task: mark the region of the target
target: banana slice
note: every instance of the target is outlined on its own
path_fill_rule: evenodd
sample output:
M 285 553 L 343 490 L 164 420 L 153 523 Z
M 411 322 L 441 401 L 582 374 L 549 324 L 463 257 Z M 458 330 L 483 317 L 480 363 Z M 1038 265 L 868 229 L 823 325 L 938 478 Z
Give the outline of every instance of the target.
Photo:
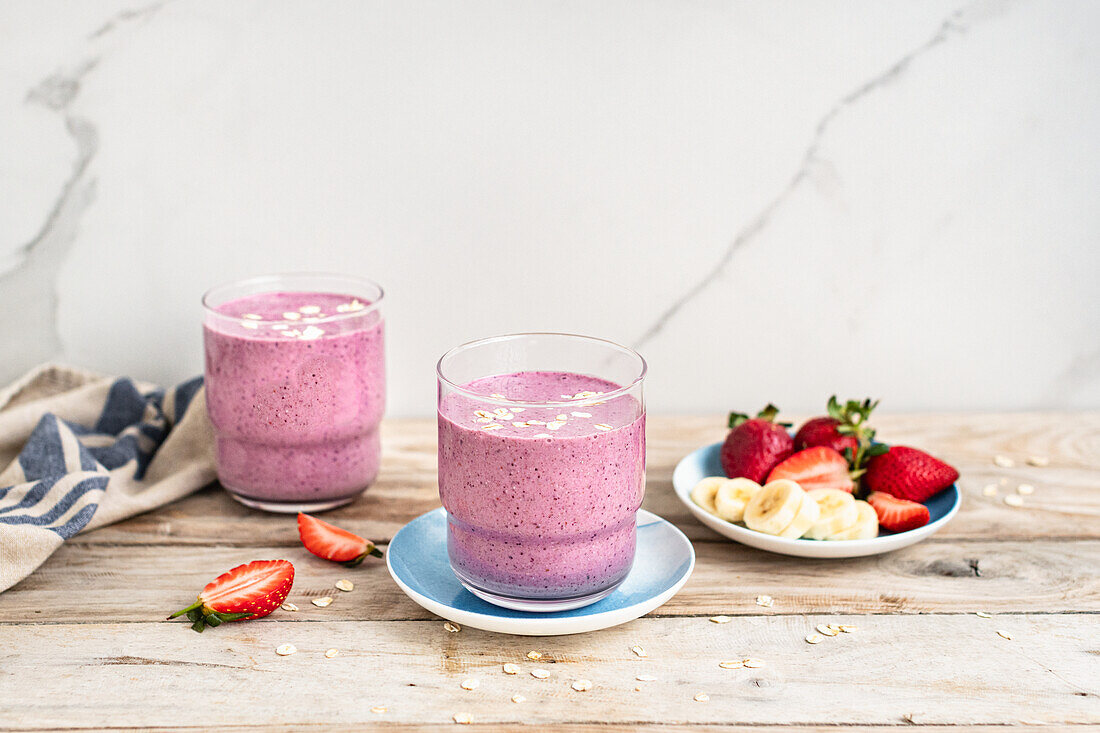
M 690 495 L 693 502 L 708 512 L 717 515 L 717 509 L 715 503 L 715 498 L 720 486 L 729 480 L 723 477 L 707 477 L 699 481 L 691 491 Z
M 801 538 L 810 527 L 818 520 L 820 513 L 820 508 L 815 500 L 803 492 L 798 511 L 794 519 L 778 536 L 793 539 Z
M 838 533 L 828 536 L 827 540 L 845 540 L 870 539 L 878 536 L 878 521 L 876 512 L 866 501 L 855 500 L 857 511 L 857 520 L 854 525 Z
M 798 484 L 791 480 L 781 479 L 769 483 L 761 488 L 746 505 L 743 518 L 748 528 L 769 534 L 778 535 L 784 531 L 798 515 L 804 492 Z
M 762 487 L 752 480 L 745 478 L 734 478 L 726 481 L 719 486 L 714 500 L 717 515 L 724 520 L 731 522 L 742 522 L 746 505 Z
M 808 497 L 813 498 L 818 504 L 820 511 L 819 518 L 809 529 L 805 535 L 808 539 L 819 540 L 824 540 L 855 525 L 858 519 L 858 512 L 855 499 L 850 493 L 836 489 L 815 489 L 807 492 Z

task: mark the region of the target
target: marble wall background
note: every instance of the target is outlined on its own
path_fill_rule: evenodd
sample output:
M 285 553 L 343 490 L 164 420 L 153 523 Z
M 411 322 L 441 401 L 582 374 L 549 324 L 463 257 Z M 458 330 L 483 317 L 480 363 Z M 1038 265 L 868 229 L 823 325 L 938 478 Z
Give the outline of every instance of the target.
M 209 285 L 250 274 L 301 269 L 339 270 L 372 276 L 388 287 L 390 414 L 428 414 L 433 410 L 435 358 L 452 344 L 480 336 L 519 330 L 575 330 L 635 345 L 651 362 L 650 405 L 657 412 L 717 412 L 775 401 L 786 409 L 813 410 L 831 393 L 881 396 L 889 409 L 1100 408 L 1100 2 L 865 1 L 854 2 L 264 2 L 7 0 L 0 10 L 0 380 L 49 358 L 169 383 L 202 370 L 199 297 Z

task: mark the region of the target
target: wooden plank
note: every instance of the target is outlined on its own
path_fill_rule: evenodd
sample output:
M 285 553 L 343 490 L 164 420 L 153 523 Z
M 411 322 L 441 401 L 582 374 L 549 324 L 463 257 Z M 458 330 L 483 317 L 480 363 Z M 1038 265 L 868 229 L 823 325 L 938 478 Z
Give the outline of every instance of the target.
M 649 722 L 622 724 L 592 723 L 538 725 L 539 733 L 633 733 L 643 730 L 656 730 L 662 733 L 698 733 L 700 726 Z M 294 733 L 301 730 L 314 731 L 363 731 L 362 725 L 305 724 L 283 725 L 261 724 L 252 726 L 217 726 L 218 733 L 251 733 L 260 730 L 278 733 Z M 974 725 L 926 725 L 905 723 L 906 727 L 926 733 L 1004 733 L 1006 724 Z M 1041 731 L 1045 733 L 1078 733 L 1089 728 L 1089 723 L 1058 725 L 1013 725 L 1012 731 Z M 775 728 L 771 725 L 731 725 L 710 723 L 705 726 L 706 733 L 760 733 L 764 730 Z M 438 726 L 386 722 L 384 730 L 405 733 L 434 733 L 439 730 Z M 897 733 L 898 725 L 859 725 L 842 727 L 846 733 Z M 512 724 L 491 724 L 479 723 L 473 728 L 480 733 L 514 733 L 517 727 Z M 837 733 L 839 726 L 827 725 L 798 725 L 798 733 Z M 67 727 L 47 729 L 53 731 L 62 730 L 66 731 L 79 730 L 85 733 L 95 733 L 99 731 L 121 731 L 134 729 L 123 727 L 98 728 Z M 159 733 L 175 733 L 185 731 L 208 730 L 206 726 L 181 726 L 157 727 Z M 37 728 L 24 728 L 20 730 L 48 730 Z
M 450 724 L 453 713 L 468 712 L 475 721 L 501 724 L 646 723 L 762 725 L 855 724 L 859 725 L 1036 723 L 1079 724 L 1100 722 L 1094 615 L 1001 617 L 994 622 L 972 616 L 746 617 L 722 626 L 699 619 L 644 619 L 613 629 L 580 636 L 533 639 L 487 634 L 469 629 L 450 635 L 436 622 L 378 622 L 254 623 L 224 626 L 200 635 L 170 624 L 101 623 L 94 627 L 65 625 L 0 625 L 0 693 L 5 728 L 33 727 L 306 724 L 352 725 L 385 722 L 430 725 Z M 859 630 L 810 646 L 802 639 L 815 623 L 857 623 Z M 719 660 L 760 657 L 767 665 L 756 669 L 720 669 Z M 594 682 L 591 692 L 574 692 L 569 684 L 580 677 Z M 289 642 L 299 653 L 281 658 L 272 650 Z M 464 691 L 458 684 L 471 676 L 481 681 L 477 691 Z M 502 675 L 502 662 L 521 664 L 519 676 Z M 551 671 L 550 680 L 536 680 L 528 673 L 537 666 Z M 546 655 L 536 664 L 523 656 L 532 648 Z M 642 660 L 628 650 L 641 644 L 650 656 Z M 657 681 L 636 682 L 637 674 L 653 674 Z M 1014 640 L 998 638 L 993 629 L 1006 629 Z M 329 647 L 342 652 L 331 660 L 322 655 Z M 516 692 L 528 699 L 519 705 L 509 701 Z M 710 696 L 705 703 L 692 699 L 700 691 Z M 371 706 L 386 706 L 385 714 L 371 713 Z
M 883 415 L 877 422 L 883 440 L 922 446 L 960 468 L 964 503 L 959 515 L 936 537 L 940 539 L 1100 538 L 1100 411 L 1076 414 L 1038 413 L 1007 415 Z M 378 482 L 353 505 L 325 515 L 333 521 L 380 542 L 387 541 L 407 521 L 438 506 L 434 420 L 388 420 L 384 427 L 383 467 Z M 292 545 L 296 541 L 294 524 L 239 505 L 215 487 L 145 515 L 77 537 L 78 542 L 109 544 L 187 544 Z M 646 508 L 679 525 L 692 539 L 716 539 L 720 536 L 700 525 L 672 493 L 671 476 L 675 464 L 692 449 L 723 439 L 722 418 L 716 417 L 651 417 L 648 429 L 649 460 Z M 1023 481 L 1038 487 L 1022 509 L 1005 506 L 1002 498 Z M 999 452 L 1016 458 L 1021 465 L 1011 469 L 997 468 L 990 459 Z M 1029 455 L 1046 456 L 1052 464 L 1044 468 L 1022 465 Z M 982 496 L 982 486 L 1004 480 L 997 497 Z
M 812 560 L 775 556 L 731 543 L 696 542 L 698 562 L 692 578 L 680 593 L 654 613 L 662 616 L 766 614 L 789 614 L 809 611 L 843 613 L 923 613 L 1100 611 L 1100 541 L 1007 543 L 999 542 L 954 541 L 922 544 L 883 556 L 845 560 Z M 381 561 L 370 559 L 359 568 L 350 569 L 315 558 L 300 547 L 180 547 L 65 545 L 33 575 L 0 596 L 0 622 L 75 622 L 108 618 L 118 621 L 152 621 L 188 604 L 207 581 L 228 568 L 248 560 L 283 557 L 295 563 L 297 579 L 290 599 L 302 609 L 296 613 L 275 612 L 278 617 L 287 621 L 425 619 L 435 617 L 410 601 L 394 584 Z M 334 590 L 333 583 L 340 578 L 353 579 L 357 588 L 350 594 Z M 337 600 L 324 610 L 311 605 L 308 600 L 327 594 Z M 757 594 L 772 595 L 775 604 L 767 610 L 755 604 Z

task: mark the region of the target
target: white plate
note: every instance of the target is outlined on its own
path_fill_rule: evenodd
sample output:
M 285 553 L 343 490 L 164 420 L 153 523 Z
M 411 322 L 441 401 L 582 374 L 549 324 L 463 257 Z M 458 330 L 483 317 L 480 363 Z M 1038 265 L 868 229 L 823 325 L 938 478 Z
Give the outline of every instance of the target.
M 651 512 L 640 510 L 637 515 L 637 551 L 632 569 L 619 587 L 606 597 L 590 605 L 567 611 L 544 613 L 533 613 L 498 607 L 478 598 L 461 585 L 450 569 L 446 545 L 446 513 L 442 507 L 420 516 L 403 527 L 393 538 L 386 551 L 387 567 L 398 586 L 418 605 L 446 619 L 475 628 L 496 632 L 534 636 L 574 634 L 612 627 L 638 618 L 667 602 L 686 582 L 694 568 L 695 556 L 691 543 L 679 529 Z
M 811 558 L 847 558 L 881 554 L 909 546 L 930 536 L 943 527 L 957 512 L 961 503 L 961 493 L 955 484 L 925 501 L 932 519 L 926 526 L 896 534 L 881 529 L 879 537 L 863 540 L 823 541 L 803 539 L 788 539 L 762 533 L 726 521 L 702 509 L 691 500 L 690 492 L 697 482 L 706 476 L 724 476 L 719 457 L 721 443 L 716 443 L 699 449 L 684 457 L 674 469 L 673 484 L 676 495 L 700 522 L 717 532 L 740 543 L 756 548 L 781 554 Z

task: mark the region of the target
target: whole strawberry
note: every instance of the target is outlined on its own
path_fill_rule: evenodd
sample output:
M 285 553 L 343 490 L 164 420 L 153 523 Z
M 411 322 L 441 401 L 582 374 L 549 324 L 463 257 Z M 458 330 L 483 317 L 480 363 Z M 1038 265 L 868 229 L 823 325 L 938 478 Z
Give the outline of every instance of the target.
M 879 402 L 868 399 L 861 401 L 849 400 L 842 407 L 834 394 L 827 403 L 827 416 L 816 417 L 803 424 L 794 437 L 795 449 L 800 451 L 807 448 L 821 446 L 828 447 L 845 456 L 851 465 L 855 465 L 861 444 L 865 446 L 870 444 L 874 436 L 874 431 L 867 422 L 870 414 Z
M 754 419 L 739 413 L 731 413 L 729 417 L 730 431 L 720 451 L 720 458 L 723 469 L 729 478 L 743 477 L 762 484 L 770 471 L 794 451 L 794 444 L 785 424 L 773 422 L 779 408 L 769 404 Z
M 864 485 L 871 491 L 883 492 L 909 501 L 922 502 L 951 485 L 958 479 L 959 473 L 955 468 L 924 452 L 914 448 L 902 446 L 892 446 L 888 450 L 869 458 L 866 465 L 866 472 L 863 476 Z

